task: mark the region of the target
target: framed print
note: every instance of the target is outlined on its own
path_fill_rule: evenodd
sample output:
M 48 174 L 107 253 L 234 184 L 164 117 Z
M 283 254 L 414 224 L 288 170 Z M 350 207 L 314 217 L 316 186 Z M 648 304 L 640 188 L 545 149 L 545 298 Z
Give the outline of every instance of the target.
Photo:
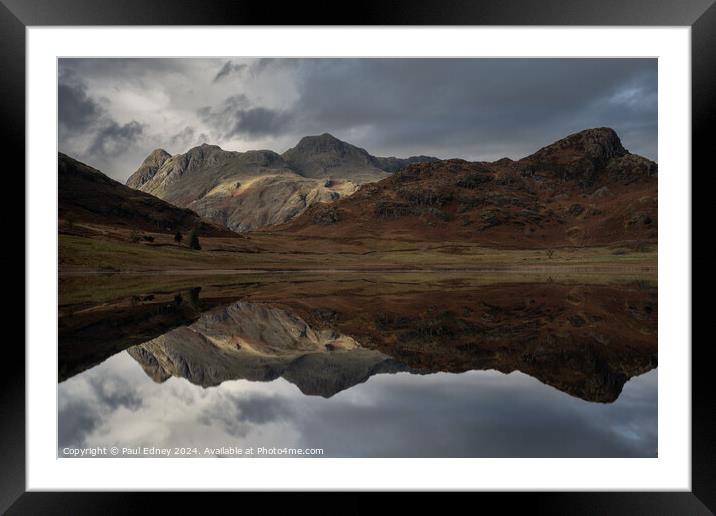
M 519 2 L 503 8 L 482 2 L 365 4 L 349 20 L 310 4 L 277 11 L 252 2 L 118 4 L 71 1 L 2 2 L 3 106 L 10 170 L 24 171 L 26 311 L 25 353 L 13 348 L 3 391 L 3 507 L 9 514 L 105 512 L 152 502 L 136 491 L 474 491 L 530 491 L 505 503 L 543 508 L 544 512 L 709 514 L 714 508 L 713 398 L 706 345 L 692 340 L 692 277 L 713 260 L 713 242 L 703 260 L 693 260 L 696 232 L 710 218 L 691 214 L 697 195 L 692 170 L 705 167 L 713 107 L 716 8 L 708 1 L 660 3 L 637 1 L 607 7 L 591 2 Z M 167 492 L 155 499 L 165 507 L 185 503 Z

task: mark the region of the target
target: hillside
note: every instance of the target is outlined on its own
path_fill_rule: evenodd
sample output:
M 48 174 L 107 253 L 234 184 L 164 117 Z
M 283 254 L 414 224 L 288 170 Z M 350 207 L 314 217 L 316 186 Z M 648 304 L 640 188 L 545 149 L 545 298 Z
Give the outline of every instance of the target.
M 299 217 L 281 228 L 281 232 L 305 236 L 397 239 L 427 241 L 469 241 L 490 246 L 521 248 L 538 248 L 561 246 L 607 245 L 622 242 L 657 243 L 657 165 L 648 159 L 628 153 L 613 129 L 597 128 L 573 134 L 518 161 L 505 158 L 492 163 L 449 160 L 413 164 L 381 181 L 363 185 L 355 194 L 331 204 L 315 204 Z
M 196 213 L 188 209 L 180 208 L 146 193 L 132 189 L 108 177 L 99 171 L 73 159 L 64 154 L 58 153 L 58 219 L 66 226 L 83 223 L 163 233 L 184 232 L 197 229 L 200 234 L 206 236 L 231 236 L 235 234 L 230 231 L 217 225 L 203 221 Z
M 204 144 L 193 148 L 183 154 L 172 156 L 162 149 L 153 151 L 127 181 L 128 186 L 149 193 L 178 206 L 190 208 L 206 219 L 240 232 L 281 224 L 291 220 L 317 202 L 329 203 L 352 194 L 360 184 L 383 179 L 411 163 L 434 160 L 425 156 L 406 158 L 376 158 L 364 150 L 325 134 L 304 138 L 293 148 L 281 155 L 269 150 L 240 152 L 226 151 L 217 146 Z

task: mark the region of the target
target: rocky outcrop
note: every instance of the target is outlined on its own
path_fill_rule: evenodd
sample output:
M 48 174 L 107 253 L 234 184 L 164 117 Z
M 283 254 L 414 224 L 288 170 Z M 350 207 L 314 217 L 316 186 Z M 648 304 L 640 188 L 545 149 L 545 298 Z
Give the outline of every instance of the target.
M 470 162 L 454 159 L 413 164 L 381 181 L 363 185 L 355 194 L 332 203 L 331 225 L 324 224 L 325 205 L 314 206 L 280 230 L 295 234 L 338 238 L 342 235 L 388 239 L 392 238 L 428 241 L 470 241 L 492 246 L 539 248 L 562 246 L 604 245 L 637 241 L 656 242 L 658 217 L 657 194 L 657 164 L 643 157 L 627 153 L 613 129 L 588 129 L 569 136 L 519 161 L 504 159 L 493 162 Z M 634 216 L 651 222 L 647 224 L 633 224 Z
M 190 326 L 177 329 L 153 340 L 127 350 L 154 381 L 162 382 L 173 376 L 184 378 L 195 384 L 207 387 L 217 385 L 227 380 L 244 379 L 254 381 L 270 381 L 281 377 L 294 384 L 305 394 L 329 397 L 366 380 L 375 374 L 403 371 L 407 369 L 380 352 L 363 348 L 351 338 L 329 329 L 314 329 L 298 316 L 283 309 L 256 303 L 237 302 L 227 307 L 206 313 L 195 323 Z
M 169 153 L 162 149 L 156 149 L 146 158 L 137 171 L 129 177 L 126 184 L 131 188 L 138 189 L 154 177 L 159 169 L 171 156 Z
M 585 130 L 568 136 L 556 142 L 541 149 L 520 161 L 519 168 L 522 174 L 553 179 L 577 181 L 584 185 L 592 184 L 596 179 L 597 173 L 603 169 L 613 158 L 620 158 L 629 154 L 622 144 L 616 132 L 609 128 L 598 128 Z
M 245 232 L 281 224 L 298 216 L 315 203 L 330 203 L 342 197 L 350 195 L 358 188 L 353 182 L 341 181 L 333 181 L 327 185 L 325 181 L 321 181 L 296 177 L 277 175 L 256 178 L 242 182 L 239 181 L 234 185 L 224 183 L 188 205 L 192 209 L 206 218 L 239 232 Z
M 169 157 L 163 150 L 154 151 L 128 180 L 127 185 L 156 196 L 178 206 L 189 208 L 211 221 L 241 232 L 282 224 L 293 219 L 314 203 L 329 203 L 351 194 L 363 183 L 379 180 L 412 163 L 436 159 L 422 156 L 404 159 L 396 158 L 376 158 L 364 150 L 325 134 L 303 138 L 298 145 L 281 155 L 269 150 L 238 152 L 226 151 L 217 146 L 204 144 L 193 148 L 185 153 Z
M 388 177 L 388 173 L 378 167 L 375 158 L 365 150 L 342 141 L 329 134 L 325 133 L 318 136 L 309 136 L 302 138 L 296 146 L 284 152 L 282 156 L 292 168 L 305 177 L 323 179 L 346 179 L 358 183 L 370 182 Z
M 437 161 L 440 159 L 429 156 L 421 155 L 407 158 L 385 157 L 375 157 L 374 161 L 381 170 L 392 173 L 397 172 L 412 164 L 421 163 L 427 163 Z

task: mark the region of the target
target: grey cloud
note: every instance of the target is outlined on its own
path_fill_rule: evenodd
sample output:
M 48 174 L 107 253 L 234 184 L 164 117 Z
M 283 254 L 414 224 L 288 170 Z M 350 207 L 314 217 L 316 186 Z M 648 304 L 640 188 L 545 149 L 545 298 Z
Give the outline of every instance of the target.
M 169 147 L 176 149 L 187 149 L 192 147 L 207 140 L 207 136 L 203 133 L 197 136 L 195 129 L 187 125 L 186 127 L 169 138 Z
M 321 59 L 264 58 L 249 60 L 227 59 L 127 59 L 64 59 L 60 61 L 60 148 L 72 138 L 73 146 L 65 149 L 74 155 L 80 147 L 87 152 L 81 156 L 115 176 L 126 178 L 153 148 L 164 147 L 171 152 L 182 152 L 201 140 L 233 150 L 268 148 L 281 152 L 306 135 L 329 132 L 376 155 L 406 156 L 420 154 L 480 160 L 522 157 L 566 135 L 590 127 L 613 126 L 629 150 L 657 160 L 657 139 L 657 59 Z M 117 120 L 114 125 L 106 123 L 105 105 Z M 92 143 L 108 136 L 106 145 Z
M 89 148 L 89 153 L 105 157 L 115 157 L 120 155 L 125 152 L 142 137 L 144 130 L 143 126 L 137 121 L 132 121 L 126 124 L 121 125 L 111 119 L 97 132 Z
M 273 134 L 280 134 L 286 131 L 287 125 L 291 122 L 292 117 L 289 113 L 276 111 L 266 108 L 259 107 L 235 112 L 236 120 L 230 135 L 236 135 L 263 136 Z
M 658 372 L 654 370 L 628 382 L 616 403 L 589 403 L 570 396 L 521 373 L 502 374 L 495 371 L 474 371 L 470 373 L 418 375 L 405 373 L 380 375 L 328 399 L 305 395 L 282 379 L 271 382 L 229 382 L 207 389 L 179 379 L 158 385 L 153 382 L 127 353 L 121 353 L 59 385 L 59 417 L 60 445 L 112 446 L 126 439 L 127 444 L 146 443 L 159 446 L 185 446 L 190 434 L 198 446 L 257 445 L 325 448 L 326 456 L 394 457 L 427 455 L 449 457 L 474 456 L 499 457 L 655 457 L 658 443 Z
M 115 410 L 119 407 L 124 407 L 132 411 L 138 410 L 142 405 L 142 399 L 135 387 L 128 382 L 125 378 L 114 376 L 112 377 L 94 377 L 89 380 L 89 384 L 93 387 L 96 399 L 111 410 Z
M 291 409 L 286 400 L 275 396 L 255 394 L 247 397 L 243 397 L 236 400 L 236 406 L 242 420 L 248 422 L 256 424 L 264 424 L 282 419 L 286 419 L 291 413 Z
M 85 379 L 75 379 L 69 380 L 66 385 L 60 384 L 60 398 L 70 384 L 76 390 L 78 385 L 82 385 L 82 395 L 71 399 L 61 405 L 58 414 L 58 446 L 61 450 L 64 446 L 85 446 L 88 437 L 96 428 L 100 427 L 109 416 L 121 408 L 126 408 L 133 413 L 142 408 L 143 401 L 137 387 L 121 376 L 115 375 L 90 375 Z
M 116 121 L 102 104 L 110 99 L 99 100 L 88 94 L 88 87 L 80 75 L 73 68 L 62 68 L 58 80 L 58 138 L 59 150 L 101 168 L 111 175 L 112 171 L 105 168 L 114 159 L 127 153 L 144 135 L 145 126 L 135 120 L 122 124 Z
M 60 132 L 84 130 L 96 121 L 102 114 L 101 106 L 91 98 L 87 96 L 85 87 L 77 84 L 73 85 L 63 83 L 59 83 L 58 88 L 58 109 L 60 125 Z
M 68 446 L 82 446 L 85 444 L 87 437 L 100 423 L 101 417 L 95 406 L 79 400 L 72 400 L 59 410 L 58 417 L 58 448 L 62 448 Z
M 302 94 L 296 109 L 311 132 L 324 131 L 348 134 L 357 128 L 364 128 L 359 144 L 378 154 L 406 154 L 420 152 L 446 157 L 462 157 L 470 159 L 496 159 L 505 155 L 520 158 L 561 137 L 584 128 L 606 125 L 614 127 L 619 133 L 632 133 L 637 122 L 641 124 L 640 137 L 630 140 L 632 134 L 627 134 L 624 144 L 655 158 L 656 90 L 656 60 L 598 59 L 379 59 L 345 60 L 307 60 L 301 62 Z M 642 101 L 627 106 L 617 100 L 630 98 Z M 655 141 L 651 147 L 644 145 L 648 141 Z
M 249 100 L 243 95 L 234 95 L 226 99 L 217 108 L 205 107 L 201 108 L 198 113 L 202 119 L 220 132 L 223 137 L 228 137 L 244 135 L 255 136 L 275 135 L 285 133 L 293 117 L 291 113 L 260 107 L 251 106 Z
M 216 75 L 213 80 L 214 84 L 215 83 L 232 75 L 237 75 L 242 73 L 247 68 L 247 64 L 237 64 L 227 61 L 222 67 Z
M 244 396 L 238 396 L 230 394 L 220 396 L 221 401 L 212 405 L 201 414 L 198 419 L 199 423 L 206 426 L 221 425 L 227 434 L 237 437 L 246 437 L 251 430 L 253 425 L 262 425 L 285 419 L 291 414 L 290 408 L 284 399 L 274 396 L 259 394 L 251 394 Z
M 619 401 L 613 404 L 585 403 L 518 373 L 505 376 L 482 372 L 451 376 L 440 375 L 420 379 L 410 375 L 376 376 L 363 389 L 363 394 L 377 403 L 357 406 L 335 402 L 317 406 L 298 422 L 304 446 L 323 446 L 328 454 L 336 453 L 341 456 L 370 457 L 434 456 L 451 457 L 618 457 L 655 456 L 657 436 L 656 370 L 626 387 Z

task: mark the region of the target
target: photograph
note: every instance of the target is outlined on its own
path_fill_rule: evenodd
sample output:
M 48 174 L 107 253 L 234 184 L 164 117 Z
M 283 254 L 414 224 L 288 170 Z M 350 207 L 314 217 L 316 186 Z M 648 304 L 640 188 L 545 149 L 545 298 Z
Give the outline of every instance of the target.
M 57 457 L 345 458 L 658 458 L 658 58 L 222 57 L 61 57 L 57 59 Z

